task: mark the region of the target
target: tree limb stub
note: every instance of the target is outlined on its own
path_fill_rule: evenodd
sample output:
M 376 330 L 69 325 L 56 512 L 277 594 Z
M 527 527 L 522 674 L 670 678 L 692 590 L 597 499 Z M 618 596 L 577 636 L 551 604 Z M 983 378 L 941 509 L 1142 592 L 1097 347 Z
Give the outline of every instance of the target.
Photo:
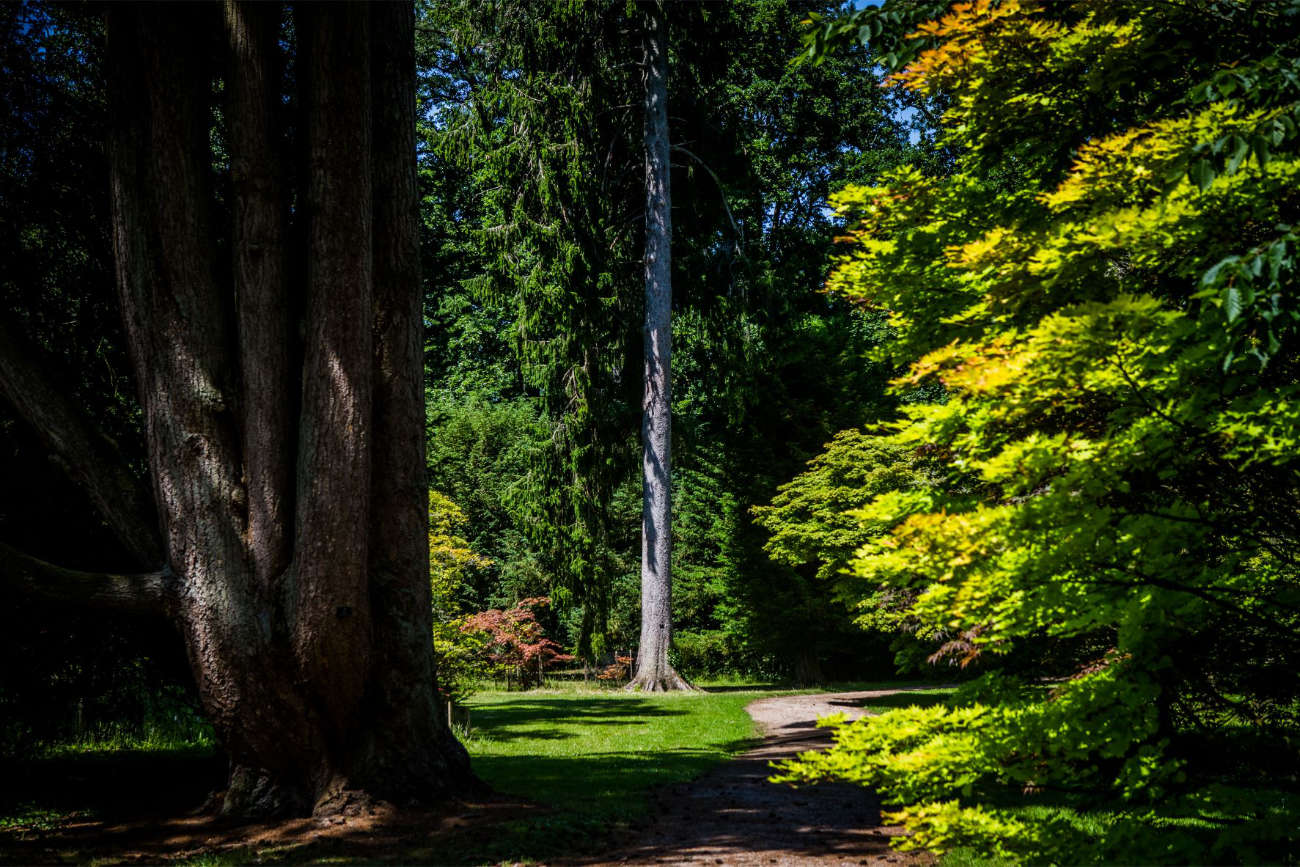
M 123 574 L 79 571 L 58 566 L 23 553 L 0 542 L 0 583 L 15 586 L 29 595 L 52 601 L 151 616 L 170 617 L 173 613 L 177 596 L 175 576 L 168 569 L 147 573 Z
M 115 443 L 97 429 L 73 403 L 68 394 L 53 381 L 42 363 L 0 323 L 0 391 L 59 459 L 71 479 L 83 488 L 123 545 L 143 567 L 157 566 L 164 560 L 151 496 L 144 484 L 135 478 L 127 468 Z

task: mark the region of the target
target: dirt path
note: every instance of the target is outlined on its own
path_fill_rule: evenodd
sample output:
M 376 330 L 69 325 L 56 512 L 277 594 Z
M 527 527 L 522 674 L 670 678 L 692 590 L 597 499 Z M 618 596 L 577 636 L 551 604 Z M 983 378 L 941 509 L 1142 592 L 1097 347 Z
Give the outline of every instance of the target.
M 865 700 L 901 693 L 908 690 L 881 690 L 767 698 L 755 701 L 746 708 L 764 734 L 763 744 L 694 781 L 671 787 L 661 792 L 651 824 L 630 846 L 598 863 L 767 865 L 924 864 L 928 860 L 891 851 L 889 842 L 901 829 L 881 825 L 878 801 L 866 789 L 846 784 L 824 784 L 800 789 L 769 783 L 771 761 L 791 757 L 805 750 L 827 747 L 831 742 L 829 730 L 814 727 L 818 717 L 843 712 L 854 719 L 866 715 L 860 706 Z

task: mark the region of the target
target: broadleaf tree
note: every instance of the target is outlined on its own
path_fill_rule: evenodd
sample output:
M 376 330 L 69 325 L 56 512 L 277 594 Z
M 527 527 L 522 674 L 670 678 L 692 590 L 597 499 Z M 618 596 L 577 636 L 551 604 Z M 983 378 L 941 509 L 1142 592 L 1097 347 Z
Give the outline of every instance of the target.
M 912 834 L 901 845 L 943 851 L 964 847 L 1032 861 L 1115 862 L 1284 861 L 1293 847 L 1296 714 L 1300 579 L 1291 552 L 1296 544 L 1297 338 L 1293 228 L 1297 215 L 1300 10 L 1295 4 L 1023 3 L 961 3 L 900 34 L 893 84 L 946 100 L 942 142 L 957 158 L 951 175 L 901 167 L 874 186 L 847 189 L 836 201 L 852 232 L 828 285 L 844 298 L 886 312 L 896 335 L 884 348 L 909 364 L 896 389 L 928 384 L 931 397 L 902 405 L 889 445 L 938 468 L 923 483 L 875 493 L 854 512 L 868 529 L 850 565 L 868 606 L 892 590 L 913 622 L 950 636 L 935 657 L 987 670 L 948 705 L 897 711 L 839 728 L 835 749 L 788 764 L 787 779 L 845 778 L 875 787 Z M 1063 808 L 1097 811 L 1103 836 Z M 1050 648 L 1033 666 L 1014 664 L 1025 647 Z

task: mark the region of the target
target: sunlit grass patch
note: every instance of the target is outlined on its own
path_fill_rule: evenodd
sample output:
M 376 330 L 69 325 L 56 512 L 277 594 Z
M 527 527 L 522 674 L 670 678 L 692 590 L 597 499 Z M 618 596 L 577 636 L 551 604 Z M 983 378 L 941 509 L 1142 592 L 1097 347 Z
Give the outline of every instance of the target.
M 217 747 L 210 726 L 197 724 L 185 727 L 153 725 L 135 726 L 120 724 L 105 724 L 91 729 L 72 739 L 37 743 L 33 752 L 37 756 L 48 758 L 62 758 L 79 755 L 124 753 L 129 752 L 209 754 Z
M 598 850 L 646 815 L 654 788 L 692 779 L 758 741 L 754 725 L 744 708 L 749 702 L 773 693 L 748 690 L 711 693 L 636 694 L 602 688 L 584 689 L 570 685 L 560 689 L 513 693 L 482 693 L 471 699 L 471 733 L 466 743 L 476 772 L 499 792 L 528 799 L 552 809 L 547 815 L 510 822 L 495 828 L 492 841 L 478 841 L 453 857 L 465 860 L 533 859 Z
M 530 798 L 552 806 L 627 818 L 643 812 L 649 787 L 690 779 L 753 743 L 756 730 L 743 707 L 760 694 L 752 692 L 647 695 L 618 692 L 593 693 L 536 691 L 529 693 L 482 693 L 471 702 L 472 728 L 467 744 L 477 772 L 500 791 Z

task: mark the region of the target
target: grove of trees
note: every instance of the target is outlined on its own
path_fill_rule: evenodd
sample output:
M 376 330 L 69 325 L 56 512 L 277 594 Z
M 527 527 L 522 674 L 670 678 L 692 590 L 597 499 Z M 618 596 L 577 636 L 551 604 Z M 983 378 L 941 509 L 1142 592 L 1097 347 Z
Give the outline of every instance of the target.
M 497 674 L 525 687 L 559 664 L 654 691 L 721 674 L 801 684 L 910 675 L 961 682 L 951 700 L 837 726 L 835 747 L 781 765 L 785 782 L 846 780 L 874 788 L 907 847 L 1046 863 L 1293 862 L 1300 770 L 1300 592 L 1296 255 L 1300 200 L 1300 6 L 1290 0 L 979 0 L 840 5 L 819 0 L 737 0 L 724 4 L 449 0 L 414 5 L 224 3 L 0 6 L 0 397 L 0 575 L 18 605 L 0 616 L 0 749 L 14 753 L 90 714 L 140 719 L 194 707 L 232 762 L 225 810 L 238 814 L 332 813 L 379 799 L 421 803 L 478 787 L 444 707 Z

